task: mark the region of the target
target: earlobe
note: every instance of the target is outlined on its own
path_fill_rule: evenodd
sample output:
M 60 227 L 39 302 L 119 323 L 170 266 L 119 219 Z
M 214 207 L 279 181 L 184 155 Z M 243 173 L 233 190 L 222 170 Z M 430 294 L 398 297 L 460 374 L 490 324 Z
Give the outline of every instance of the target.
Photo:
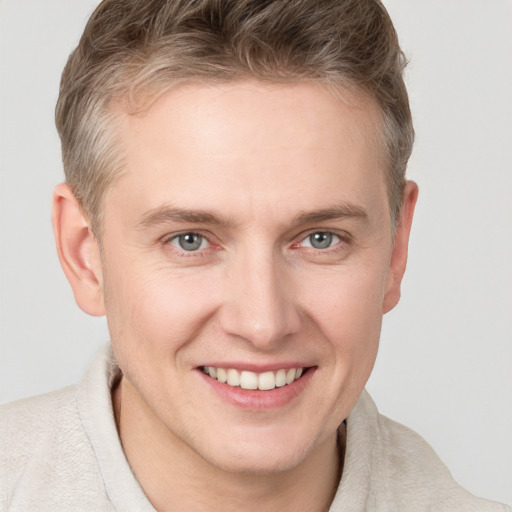
M 81 309 L 92 316 L 101 316 L 105 314 L 103 298 L 102 275 L 100 252 L 98 242 L 93 234 L 88 220 L 70 187 L 65 182 L 55 188 L 53 196 L 52 221 L 58 256 L 63 270 L 72 288 L 76 302 Z
M 409 239 L 412 223 L 414 211 L 418 196 L 418 186 L 413 181 L 408 181 L 405 186 L 400 216 L 395 233 L 386 286 L 386 290 L 383 303 L 383 314 L 387 313 L 397 305 L 399 301 L 401 292 L 401 283 L 406 268 L 407 260 Z

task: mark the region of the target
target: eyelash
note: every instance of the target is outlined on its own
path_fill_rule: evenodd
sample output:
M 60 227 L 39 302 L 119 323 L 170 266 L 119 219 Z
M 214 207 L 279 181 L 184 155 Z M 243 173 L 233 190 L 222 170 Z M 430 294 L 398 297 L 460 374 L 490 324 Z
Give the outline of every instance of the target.
M 325 248 L 316 248 L 311 245 L 305 246 L 307 250 L 313 251 L 319 254 L 327 254 L 339 251 L 345 246 L 350 244 L 352 240 L 351 236 L 345 232 L 339 232 L 334 230 L 324 229 L 322 230 L 314 229 L 300 235 L 292 245 L 293 248 L 298 248 L 311 237 L 316 234 L 329 235 L 337 238 L 337 241 Z
M 178 241 L 182 237 L 189 235 L 195 235 L 201 237 L 201 246 L 205 241 L 211 246 L 213 244 L 209 237 L 202 233 L 198 231 L 192 231 L 192 230 L 173 234 L 169 236 L 164 237 L 163 241 L 164 245 L 169 246 L 169 245 L 173 246 L 174 251 L 181 257 L 185 257 L 204 256 L 204 251 L 212 247 L 207 247 L 197 250 L 188 251 L 182 248 L 178 247 L 173 244 L 174 241 Z
M 303 247 L 308 251 L 312 251 L 318 254 L 329 254 L 333 252 L 338 252 L 351 243 L 351 235 L 345 232 L 340 233 L 336 231 L 327 229 L 323 230 L 315 229 L 299 235 L 292 244 L 290 248 L 297 249 Z M 184 231 L 167 236 L 163 238 L 163 244 L 167 246 L 172 246 L 174 251 L 181 257 L 200 257 L 206 255 L 203 253 L 209 249 L 219 250 L 219 246 L 216 247 L 209 236 L 199 231 L 192 231 Z M 180 237 L 187 235 L 193 235 L 201 237 L 201 246 L 205 242 L 211 246 L 188 251 L 175 245 L 173 242 L 178 241 Z M 335 243 L 325 248 L 316 248 L 311 245 L 307 246 L 300 246 L 309 238 L 316 234 L 329 235 L 338 239 Z

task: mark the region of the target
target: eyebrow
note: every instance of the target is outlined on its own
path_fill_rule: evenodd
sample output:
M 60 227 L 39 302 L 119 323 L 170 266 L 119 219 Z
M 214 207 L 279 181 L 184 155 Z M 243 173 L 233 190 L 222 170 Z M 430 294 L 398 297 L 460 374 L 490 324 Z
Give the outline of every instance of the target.
M 201 224 L 214 225 L 227 225 L 229 222 L 208 211 L 202 210 L 190 210 L 172 207 L 167 205 L 164 205 L 159 207 L 152 209 L 145 213 L 137 224 L 137 228 L 145 228 L 163 224 L 167 222 L 175 222 Z
M 368 221 L 368 212 L 362 207 L 348 203 L 342 203 L 328 208 L 311 211 L 300 212 L 294 219 L 293 224 L 308 224 L 319 223 L 334 220 L 347 219 L 345 218 Z
M 137 224 L 137 228 L 144 228 L 151 227 L 170 222 L 213 225 L 222 226 L 230 226 L 232 223 L 207 210 L 192 210 L 177 208 L 167 205 L 163 205 L 150 210 L 143 215 L 141 219 Z M 358 219 L 364 221 L 368 221 L 368 214 L 366 210 L 359 206 L 347 203 L 343 203 L 323 209 L 300 212 L 293 218 L 292 225 L 311 224 L 343 219 Z

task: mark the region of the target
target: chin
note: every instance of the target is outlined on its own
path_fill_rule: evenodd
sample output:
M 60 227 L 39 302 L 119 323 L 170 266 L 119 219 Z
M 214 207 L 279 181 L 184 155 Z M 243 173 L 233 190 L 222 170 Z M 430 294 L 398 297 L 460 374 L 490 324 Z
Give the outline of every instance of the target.
M 293 436 L 280 433 L 274 436 L 260 433 L 250 438 L 243 436 L 229 435 L 221 442 L 217 439 L 215 445 L 210 445 L 207 450 L 199 454 L 208 462 L 218 468 L 227 472 L 250 475 L 271 475 L 291 470 L 300 465 L 303 461 L 314 448 L 313 443 L 298 440 L 294 442 Z M 211 447 L 215 446 L 214 451 Z
M 209 463 L 226 472 L 244 475 L 263 476 L 277 474 L 292 470 L 301 464 L 304 457 L 300 454 L 290 454 L 277 456 L 267 453 L 264 448 L 260 447 L 257 453 L 251 453 L 236 451 L 236 453 L 228 454 L 208 460 Z

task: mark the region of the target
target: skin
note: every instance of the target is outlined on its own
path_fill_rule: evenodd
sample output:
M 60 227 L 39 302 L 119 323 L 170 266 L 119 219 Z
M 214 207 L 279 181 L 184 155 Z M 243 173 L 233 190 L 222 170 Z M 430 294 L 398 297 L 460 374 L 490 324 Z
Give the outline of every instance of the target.
M 60 259 L 80 307 L 93 316 L 106 314 L 115 355 L 124 375 L 114 394 L 116 417 L 126 456 L 149 499 L 158 510 L 327 510 L 338 484 L 340 465 L 337 447 L 338 428 L 354 406 L 370 374 L 377 354 L 382 316 L 398 303 L 417 188 L 411 181 L 405 187 L 402 214 L 394 230 L 389 217 L 383 153 L 378 141 L 379 113 L 372 101 L 352 94 L 348 103 L 320 86 L 306 83 L 276 85 L 237 81 L 229 84 L 180 86 L 163 95 L 144 116 L 124 115 L 120 131 L 126 166 L 124 174 L 106 193 L 101 248 L 67 184 L 57 186 L 54 199 L 54 225 Z M 312 368 L 307 384 L 295 397 L 279 407 L 243 408 L 216 394 L 198 368 L 209 363 L 228 368 L 243 364 L 277 366 L 288 364 Z M 190 231 L 202 236 L 200 250 L 186 252 L 180 245 L 179 235 Z M 323 250 L 312 246 L 312 233 L 333 233 L 331 245 Z

